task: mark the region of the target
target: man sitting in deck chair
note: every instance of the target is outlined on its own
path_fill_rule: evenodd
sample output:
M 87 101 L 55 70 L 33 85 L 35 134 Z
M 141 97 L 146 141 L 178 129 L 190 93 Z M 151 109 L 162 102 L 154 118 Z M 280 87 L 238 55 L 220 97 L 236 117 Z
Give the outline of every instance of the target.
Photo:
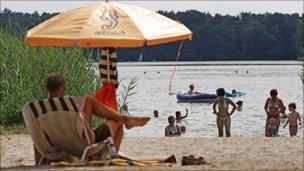
M 116 149 L 119 150 L 123 135 L 123 124 L 128 130 L 134 127 L 143 126 L 151 119 L 148 117 L 129 117 L 121 114 L 111 109 L 105 105 L 96 100 L 94 96 L 84 96 L 82 97 L 72 97 L 73 101 L 74 101 L 76 106 L 79 111 L 83 116 L 84 120 L 84 125 L 88 133 L 89 138 L 91 143 L 97 143 L 107 139 L 109 137 L 113 138 Z M 46 85 L 46 89 L 50 98 L 61 97 L 65 95 L 66 86 L 66 82 L 63 75 L 59 73 L 51 73 L 48 77 Z M 92 115 L 105 119 L 107 119 L 105 123 L 98 128 L 92 131 L 91 120 L 92 122 Z M 37 164 L 40 157 L 39 153 L 35 148 L 35 160 Z

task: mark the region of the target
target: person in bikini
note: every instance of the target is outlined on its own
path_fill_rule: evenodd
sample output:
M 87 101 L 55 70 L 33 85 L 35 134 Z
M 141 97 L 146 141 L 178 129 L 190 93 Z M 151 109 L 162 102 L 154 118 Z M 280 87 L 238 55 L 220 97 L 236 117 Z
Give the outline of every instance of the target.
M 236 109 L 236 104 L 230 99 L 226 97 L 225 96 L 225 90 L 222 88 L 220 88 L 216 90 L 216 93 L 218 97 L 214 102 L 213 105 L 213 114 L 216 114 L 217 116 L 216 123 L 217 121 L 218 131 L 219 137 L 223 137 L 223 127 L 225 127 L 225 129 L 226 137 L 230 137 L 230 132 L 231 120 L 230 116 L 233 114 Z M 230 113 L 229 110 L 229 105 L 232 105 L 233 107 Z
M 285 113 L 286 107 L 284 106 L 283 101 L 279 98 L 277 97 L 278 93 L 276 89 L 272 89 L 270 92 L 270 96 L 272 96 L 266 100 L 264 107 L 265 111 L 267 115 L 267 117 L 265 127 L 265 136 L 267 136 L 267 127 L 271 118 L 274 118 L 276 121 L 276 126 L 277 126 L 275 134 L 278 135 L 278 132 L 280 124 L 280 113 L 286 114 Z
M 84 124 L 87 130 L 90 141 L 90 143 L 95 143 L 100 142 L 106 139 L 111 136 L 113 138 L 116 149 L 119 150 L 123 135 L 123 125 L 128 129 L 135 127 L 143 126 L 151 119 L 148 117 L 129 117 L 121 114 L 113 110 L 105 105 L 101 103 L 93 96 L 85 96 L 81 97 L 72 97 L 72 98 L 84 119 Z M 60 97 L 64 96 L 66 91 L 66 82 L 64 76 L 60 73 L 51 73 L 47 79 L 46 88 L 49 98 Z M 93 131 L 92 127 L 92 123 L 91 123 L 93 115 L 94 115 L 100 118 L 106 119 L 105 123 Z M 39 152 L 35 149 L 35 159 L 37 163 L 40 157 Z
M 170 116 L 169 115 L 168 120 L 169 125 L 167 127 L 166 125 L 165 132 L 165 137 L 173 137 L 180 136 L 181 134 L 181 132 L 180 127 L 175 124 L 175 120 L 174 116 Z
M 285 125 L 282 127 L 285 128 L 289 122 L 289 130 L 291 138 L 292 136 L 296 136 L 297 134 L 298 129 L 298 125 L 297 120 L 299 121 L 299 125 L 301 125 L 301 118 L 299 113 L 295 111 L 296 107 L 296 104 L 295 103 L 291 103 L 288 105 L 290 113 L 289 112 L 288 118 Z

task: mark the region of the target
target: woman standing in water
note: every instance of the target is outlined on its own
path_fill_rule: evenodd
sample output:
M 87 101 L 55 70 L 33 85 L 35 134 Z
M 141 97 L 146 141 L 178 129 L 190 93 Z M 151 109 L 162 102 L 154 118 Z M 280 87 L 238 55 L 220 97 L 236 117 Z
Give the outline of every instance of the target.
M 218 129 L 219 137 L 223 137 L 223 127 L 225 127 L 225 129 L 226 137 L 230 137 L 230 133 L 231 119 L 230 117 L 234 112 L 236 108 L 236 104 L 230 99 L 226 97 L 225 96 L 225 90 L 222 88 L 220 88 L 216 90 L 216 91 L 218 98 L 214 101 L 213 108 L 213 113 L 217 115 L 217 120 L 216 118 Z M 229 104 L 233 106 L 233 108 L 229 114 Z M 218 110 L 217 111 L 216 106 L 218 106 Z
M 278 135 L 278 131 L 280 124 L 280 115 L 278 114 L 282 113 L 285 114 L 286 107 L 284 106 L 283 101 L 279 98 L 277 97 L 278 93 L 276 89 L 272 89 L 270 92 L 270 95 L 271 97 L 267 99 L 264 108 L 267 115 L 267 117 L 265 127 L 265 136 L 267 136 L 267 127 L 271 118 L 274 118 L 276 121 L 276 128 L 275 133 L 276 137 Z

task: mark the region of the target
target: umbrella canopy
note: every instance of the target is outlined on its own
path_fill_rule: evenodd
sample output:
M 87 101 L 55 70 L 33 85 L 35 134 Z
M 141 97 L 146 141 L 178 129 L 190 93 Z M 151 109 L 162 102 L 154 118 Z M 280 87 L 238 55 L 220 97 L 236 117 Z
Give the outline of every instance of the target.
M 92 47 L 140 47 L 146 44 L 148 46 L 171 42 L 181 40 L 192 39 L 192 32 L 181 23 L 170 19 L 156 12 L 130 5 L 108 2 L 104 2 L 82 7 L 59 14 L 29 30 L 26 36 L 26 40 L 29 45 L 40 46 L 69 46 Z

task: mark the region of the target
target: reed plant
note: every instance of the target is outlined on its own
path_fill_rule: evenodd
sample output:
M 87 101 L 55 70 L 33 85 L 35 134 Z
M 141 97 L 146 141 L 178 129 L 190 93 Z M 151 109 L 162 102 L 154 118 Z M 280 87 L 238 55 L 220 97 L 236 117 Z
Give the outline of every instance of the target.
M 131 102 L 127 99 L 129 99 L 129 97 L 135 94 L 136 94 L 135 88 L 139 79 L 136 77 L 132 77 L 130 81 L 126 84 L 122 84 L 120 85 L 122 89 L 121 90 L 118 95 L 117 98 L 119 109 L 120 112 L 124 114 L 129 114 L 128 111 L 128 104 Z
M 28 46 L 20 35 L 13 35 L 10 31 L 0 28 L 0 50 L 0 69 L 1 73 L 0 98 L 0 125 L 9 126 L 23 124 L 23 118 L 21 112 L 23 105 L 30 101 L 46 98 L 45 84 L 48 74 L 55 72 L 60 72 L 64 74 L 67 82 L 67 95 L 87 95 L 94 94 L 100 86 L 101 80 L 95 73 L 96 67 L 92 62 L 88 54 L 87 57 L 83 57 L 82 49 L 75 47 L 68 48 L 48 47 L 32 47 Z

